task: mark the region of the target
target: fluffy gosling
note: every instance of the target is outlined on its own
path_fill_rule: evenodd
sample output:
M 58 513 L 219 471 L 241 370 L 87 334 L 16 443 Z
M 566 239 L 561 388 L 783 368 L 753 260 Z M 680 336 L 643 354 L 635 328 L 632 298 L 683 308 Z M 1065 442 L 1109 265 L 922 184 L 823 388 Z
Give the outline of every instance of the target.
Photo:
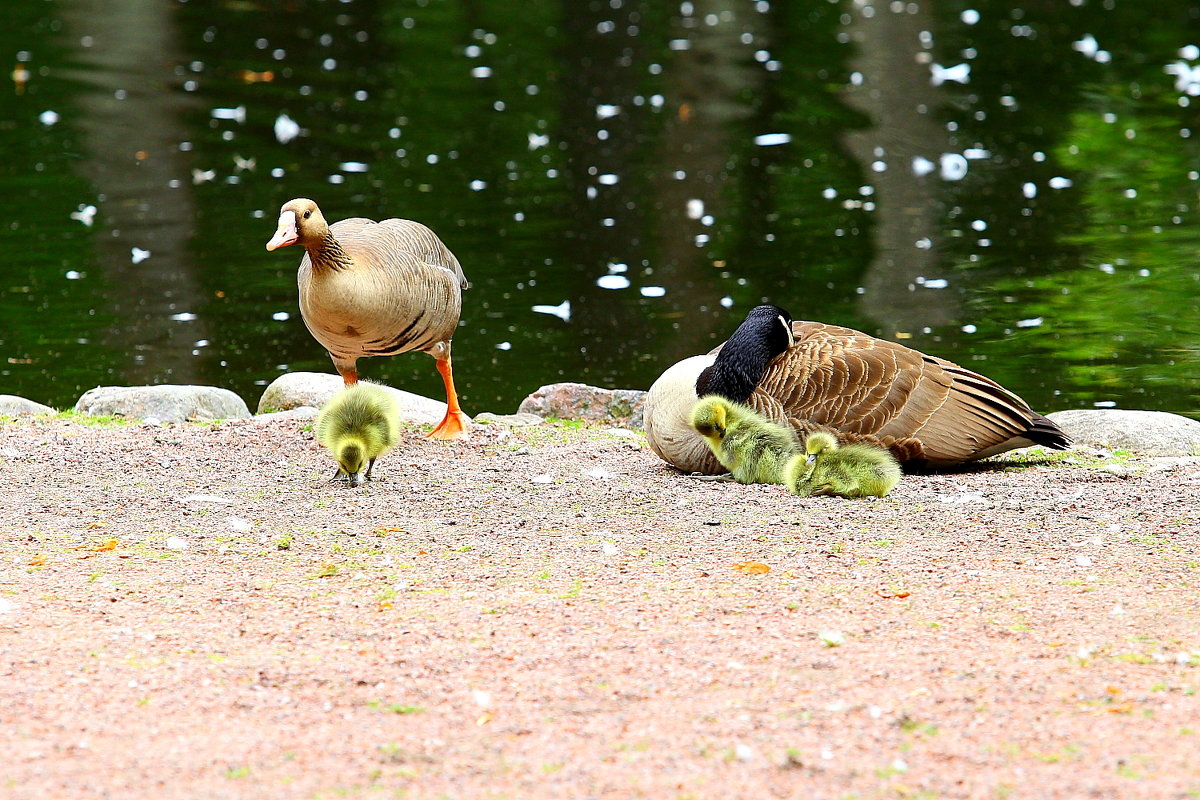
M 901 470 L 895 458 L 887 451 L 874 446 L 859 443 L 840 446 L 833 434 L 820 431 L 809 434 L 805 441 L 804 454 L 795 456 L 786 466 L 784 473 L 784 483 L 792 493 L 803 496 L 822 495 L 833 495 L 849 498 L 872 496 L 885 497 L 899 482 Z
M 793 430 L 772 422 L 745 406 L 713 394 L 700 399 L 692 409 L 690 424 L 705 440 L 714 455 L 738 483 L 783 483 L 785 466 L 800 448 Z
M 399 408 L 393 396 L 384 387 L 361 381 L 343 389 L 324 406 L 317 417 L 315 429 L 317 441 L 329 450 L 338 464 L 333 481 L 346 474 L 352 486 L 358 487 L 370 479 L 374 462 L 397 443 L 399 436 Z

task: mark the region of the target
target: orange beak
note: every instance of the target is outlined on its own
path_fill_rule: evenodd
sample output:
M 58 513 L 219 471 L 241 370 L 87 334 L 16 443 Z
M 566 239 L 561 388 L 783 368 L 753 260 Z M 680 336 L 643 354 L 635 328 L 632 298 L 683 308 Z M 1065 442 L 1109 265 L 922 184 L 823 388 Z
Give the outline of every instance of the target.
M 298 235 L 295 212 L 290 210 L 281 212 L 278 222 L 278 228 L 271 240 L 266 243 L 266 250 L 272 251 L 280 247 L 295 244 L 298 240 Z

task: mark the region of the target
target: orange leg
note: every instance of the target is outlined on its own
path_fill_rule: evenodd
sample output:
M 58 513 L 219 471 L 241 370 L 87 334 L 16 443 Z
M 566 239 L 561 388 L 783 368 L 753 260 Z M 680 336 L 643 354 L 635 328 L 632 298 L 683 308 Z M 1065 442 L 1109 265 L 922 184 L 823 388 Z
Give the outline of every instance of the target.
M 459 405 L 453 381 L 451 360 L 448 358 L 435 361 L 444 383 L 447 399 L 447 410 L 443 419 L 429 434 L 430 438 L 446 440 L 461 438 L 466 436 L 469 424 Z

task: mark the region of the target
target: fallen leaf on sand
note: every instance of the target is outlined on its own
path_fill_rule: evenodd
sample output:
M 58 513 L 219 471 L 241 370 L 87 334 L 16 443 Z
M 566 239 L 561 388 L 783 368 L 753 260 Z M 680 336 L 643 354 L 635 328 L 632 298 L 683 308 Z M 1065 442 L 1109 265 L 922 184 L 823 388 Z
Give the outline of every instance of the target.
M 92 552 L 103 552 L 115 550 L 118 545 L 118 539 L 113 538 L 99 542 L 77 546 L 73 549 L 86 550 Z
M 377 535 L 382 535 L 386 533 L 407 533 L 406 529 L 394 526 L 381 526 L 376 528 L 374 532 Z
M 90 529 L 97 529 L 107 527 L 108 523 L 101 521 L 94 521 L 88 523 L 86 527 Z
M 30 566 L 41 566 L 47 564 L 47 557 L 43 554 L 39 554 L 33 558 L 30 562 L 28 562 Z
M 880 587 L 874 591 L 876 595 L 882 598 L 889 599 L 901 599 L 909 597 L 911 593 L 904 590 L 894 590 L 888 587 Z
M 475 724 L 478 726 L 482 726 L 488 723 L 493 719 L 493 715 L 489 712 L 485 712 L 476 719 Z
M 770 571 L 772 567 L 760 562 L 742 562 L 734 565 L 734 569 L 745 574 L 763 574 Z

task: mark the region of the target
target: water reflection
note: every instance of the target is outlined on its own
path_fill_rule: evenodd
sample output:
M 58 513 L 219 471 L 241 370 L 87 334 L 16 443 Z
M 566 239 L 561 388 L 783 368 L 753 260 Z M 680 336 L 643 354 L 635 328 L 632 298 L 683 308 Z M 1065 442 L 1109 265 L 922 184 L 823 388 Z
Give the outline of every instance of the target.
M 848 1 L 528 2 L 514 15 L 507 3 L 434 0 L 269 6 L 249 3 L 71 3 L 22 6 L 0 38 L 21 65 L 0 105 L 0 176 L 10 195 L 33 198 L 9 209 L 5 252 L 15 254 L 0 289 L 0 389 L 64 407 L 95 383 L 202 382 L 232 387 L 253 404 L 264 385 L 284 370 L 331 368 L 295 314 L 294 261 L 263 252 L 278 205 L 295 196 L 314 196 L 330 216 L 408 216 L 430 224 L 456 253 L 472 281 L 456 346 L 459 389 L 468 410 L 508 410 L 537 385 L 565 378 L 644 388 L 668 363 L 717 343 L 759 300 L 894 338 L 981 369 L 1043 408 L 1109 403 L 1192 412 L 1197 381 L 1196 151 L 1191 134 L 1200 82 L 1196 3 L 1173 0 L 1151 19 L 1124 4 L 1035 4 Z M 441 385 L 419 356 L 365 362 L 364 374 L 435 397 Z

